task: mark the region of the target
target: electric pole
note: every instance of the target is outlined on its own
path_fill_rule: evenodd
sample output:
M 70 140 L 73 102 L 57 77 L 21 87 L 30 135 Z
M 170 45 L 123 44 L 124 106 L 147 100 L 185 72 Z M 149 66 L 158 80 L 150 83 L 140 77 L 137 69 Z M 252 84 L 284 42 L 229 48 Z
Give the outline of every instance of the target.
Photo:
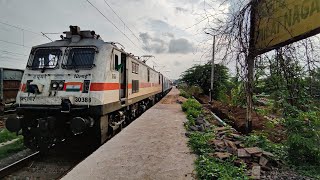
M 215 43 L 216 35 L 213 35 L 207 32 L 204 32 L 207 34 L 213 36 L 212 54 L 211 67 L 211 83 L 209 96 L 210 98 L 209 102 L 212 102 L 213 97 L 212 96 L 213 87 L 214 81 L 214 69 L 215 63 L 214 65 L 215 55 Z

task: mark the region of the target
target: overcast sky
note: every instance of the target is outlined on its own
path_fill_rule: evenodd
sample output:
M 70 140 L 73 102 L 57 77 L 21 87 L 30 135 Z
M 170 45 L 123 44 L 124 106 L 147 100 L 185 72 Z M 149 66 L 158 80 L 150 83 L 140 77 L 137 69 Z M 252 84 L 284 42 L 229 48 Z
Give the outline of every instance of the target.
M 85 0 L 0 0 L 0 67 L 7 67 L 24 69 L 31 46 L 48 42 L 50 40 L 42 36 L 40 32 L 49 33 L 60 33 L 58 34 L 47 34 L 47 36 L 54 40 L 59 38 L 61 32 L 68 30 L 69 25 L 76 25 L 80 26 L 82 30 L 93 30 L 102 37 L 104 41 L 112 41 L 121 43 L 125 46 L 125 50 L 136 55 L 152 54 L 156 57 L 149 60 L 148 64 L 173 79 L 179 78 L 180 74 L 185 70 L 194 64 L 198 64 L 201 59 L 202 63 L 210 60 L 211 38 L 202 32 L 206 22 L 201 15 L 205 9 L 210 11 L 210 6 L 206 6 L 205 1 L 201 0 L 105 0 L 121 18 L 125 24 L 118 18 L 103 0 L 89 0 L 94 5 L 121 30 L 119 31 Z M 24 31 L 4 24 L 3 23 L 17 26 L 25 29 Z M 124 32 L 130 39 L 129 41 L 120 31 Z

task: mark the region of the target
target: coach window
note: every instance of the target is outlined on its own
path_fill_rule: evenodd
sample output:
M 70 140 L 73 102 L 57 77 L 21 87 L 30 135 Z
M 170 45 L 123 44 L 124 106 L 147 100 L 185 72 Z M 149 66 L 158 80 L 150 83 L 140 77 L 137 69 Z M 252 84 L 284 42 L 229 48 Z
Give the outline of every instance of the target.
M 136 63 L 136 69 L 135 67 L 136 72 L 134 73 L 139 74 L 139 64 Z
M 147 74 L 148 78 L 148 82 L 150 82 L 150 69 L 148 69 Z
M 136 63 L 132 62 L 132 73 L 135 73 L 136 69 L 135 71 L 135 64 Z
M 160 73 L 159 75 L 159 81 L 158 81 L 160 85 Z
M 139 72 L 139 64 L 132 62 L 132 73 L 138 74 Z
M 115 55 L 114 64 L 114 70 L 119 70 L 117 69 L 118 67 L 118 63 L 119 59 L 118 61 L 118 55 Z

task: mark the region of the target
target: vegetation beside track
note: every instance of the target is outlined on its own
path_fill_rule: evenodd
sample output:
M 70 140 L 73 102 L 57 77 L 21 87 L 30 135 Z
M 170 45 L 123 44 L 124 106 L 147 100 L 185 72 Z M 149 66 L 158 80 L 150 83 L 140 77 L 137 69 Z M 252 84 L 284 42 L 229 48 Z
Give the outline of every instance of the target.
M 282 163 L 281 167 L 292 169 L 300 174 L 315 178 L 320 180 L 320 111 L 319 107 L 320 103 L 319 99 L 320 75 L 320 67 L 313 73 L 305 73 L 298 63 L 289 64 L 288 67 L 279 67 L 278 61 L 296 61 L 285 56 L 280 59 L 276 59 L 280 57 L 273 57 L 268 61 L 264 62 L 264 67 L 272 65 L 271 74 L 264 68 L 258 67 L 254 91 L 254 104 L 255 114 L 265 120 L 253 122 L 253 131 L 246 137 L 247 143 L 272 152 Z M 226 117 L 221 116 L 216 112 L 219 117 L 237 129 L 234 124 L 245 125 L 245 120 L 243 112 L 236 109 L 245 110 L 246 106 L 245 83 L 237 73 L 237 77 L 230 77 L 225 67 L 216 65 L 217 70 L 215 73 L 213 97 L 214 100 L 211 105 L 221 113 L 227 113 Z M 207 94 L 209 94 L 208 88 L 210 87 L 210 64 L 204 65 L 196 65 L 183 73 L 179 82 L 180 95 L 188 98 L 192 97 L 208 99 Z M 191 109 L 187 114 L 197 115 L 201 113 Z M 188 116 L 189 124 L 193 124 L 194 120 Z M 239 123 L 239 120 L 244 121 Z M 295 75 L 288 75 L 290 73 Z
M 9 141 L 17 139 L 17 140 L 9 144 L 4 145 L 0 147 L 0 159 L 2 159 L 10 155 L 20 151 L 26 148 L 24 147 L 23 142 L 23 137 L 19 135 L 18 137 L 16 134 L 17 133 L 12 133 L 5 129 L 2 129 L 0 132 L 0 143 L 5 143 Z
M 17 133 L 12 133 L 10 132 L 6 129 L 2 129 L 0 132 L 0 143 L 3 143 L 17 138 L 19 137 L 15 134 Z
M 212 156 L 212 153 L 214 153 L 214 149 L 208 145 L 208 141 L 212 139 L 216 133 L 210 128 L 204 132 L 200 132 L 194 131 L 189 133 L 189 145 L 192 149 L 194 153 L 198 155 L 197 159 L 195 163 L 196 167 L 197 177 L 200 179 L 249 179 L 245 172 L 245 163 L 239 167 L 233 164 L 234 156 L 225 161 L 221 161 L 221 160 L 217 158 Z M 191 126 L 195 126 L 195 120 L 202 112 L 202 105 L 194 99 L 189 99 L 181 105 L 184 112 L 186 112 L 188 120 L 185 125 L 186 129 L 189 130 Z
M 316 165 L 319 161 L 319 132 L 316 128 L 320 117 L 317 113 L 312 112 L 308 113 L 298 113 L 301 115 L 294 120 L 290 119 L 277 122 L 282 124 L 289 131 L 287 139 L 280 143 L 276 143 L 269 140 L 266 132 L 260 131 L 256 131 L 247 136 L 243 136 L 244 147 L 258 147 L 266 151 L 270 152 L 274 155 L 273 159 L 279 163 L 279 172 L 283 169 L 290 169 L 302 175 L 311 177 L 316 179 L 320 179 L 320 166 Z M 216 151 L 207 142 L 215 137 L 214 127 L 212 124 L 212 127 L 203 132 L 194 131 L 188 131 L 189 145 L 198 157 L 195 163 L 196 167 L 197 177 L 200 179 L 248 179 L 247 173 L 247 168 L 245 164 L 239 166 L 234 165 L 237 158 L 234 156 L 223 161 L 211 155 Z M 201 104 L 194 99 L 190 98 L 182 104 L 182 109 L 187 115 L 188 120 L 185 124 L 186 129 L 190 130 L 190 127 L 195 126 L 196 117 L 203 116 L 204 112 Z
M 7 157 L 13 154 L 23 150 L 25 149 L 25 146 L 23 144 L 23 138 L 21 137 L 19 137 L 17 141 L 15 141 L 12 143 L 5 145 L 1 147 L 0 148 L 0 159 L 6 158 Z

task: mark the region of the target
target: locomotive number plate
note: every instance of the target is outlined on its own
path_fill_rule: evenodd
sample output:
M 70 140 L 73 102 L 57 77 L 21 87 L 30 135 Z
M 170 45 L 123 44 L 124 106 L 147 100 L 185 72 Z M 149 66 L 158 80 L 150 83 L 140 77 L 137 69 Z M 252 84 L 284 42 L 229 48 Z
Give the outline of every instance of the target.
M 91 102 L 91 98 L 89 97 L 75 97 L 75 102 Z

